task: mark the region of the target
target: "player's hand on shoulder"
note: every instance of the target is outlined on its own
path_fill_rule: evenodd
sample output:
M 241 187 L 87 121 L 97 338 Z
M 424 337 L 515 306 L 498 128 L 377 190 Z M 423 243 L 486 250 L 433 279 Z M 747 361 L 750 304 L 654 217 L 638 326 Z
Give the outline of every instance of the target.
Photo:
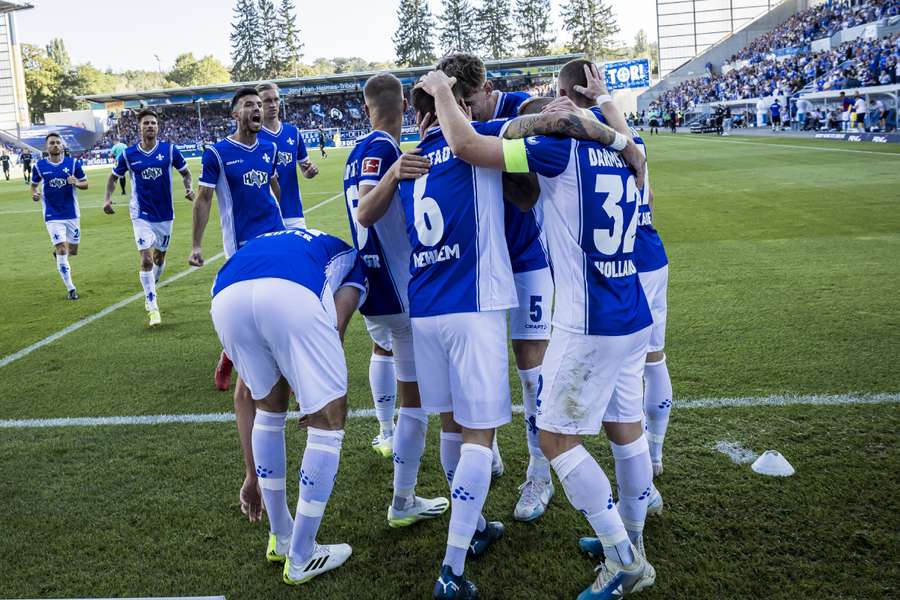
M 580 110 L 568 96 L 559 96 L 544 106 L 541 112 L 545 113 L 560 112 L 577 112 Z
M 190 266 L 198 267 L 202 267 L 204 264 L 204 260 L 201 253 L 200 249 L 194 249 L 191 254 L 189 258 L 188 262 Z
M 414 179 L 427 174 L 431 165 L 429 159 L 419 155 L 421 148 L 414 148 L 409 151 L 402 154 L 398 160 L 393 164 L 394 173 L 397 179 Z

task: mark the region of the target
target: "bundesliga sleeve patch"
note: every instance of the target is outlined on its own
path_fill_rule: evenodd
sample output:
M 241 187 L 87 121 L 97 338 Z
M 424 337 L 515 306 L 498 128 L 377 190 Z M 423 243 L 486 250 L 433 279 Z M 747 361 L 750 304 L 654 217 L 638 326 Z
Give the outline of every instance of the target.
M 361 174 L 364 176 L 368 175 L 373 176 L 379 176 L 382 159 L 380 158 L 366 158 L 362 161 L 362 165 Z

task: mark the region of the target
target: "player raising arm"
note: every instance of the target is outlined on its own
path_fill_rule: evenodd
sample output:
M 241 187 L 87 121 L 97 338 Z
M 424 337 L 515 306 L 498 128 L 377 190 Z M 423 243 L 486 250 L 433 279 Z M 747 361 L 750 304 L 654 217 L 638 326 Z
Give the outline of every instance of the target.
M 68 291 L 68 299 L 77 301 L 79 297 L 73 282 L 68 257 L 77 255 L 80 239 L 80 213 L 76 190 L 88 190 L 88 182 L 80 161 L 64 156 L 62 139 L 58 134 L 50 133 L 44 138 L 48 158 L 39 160 L 30 172 L 32 200 L 42 202 L 46 226 L 53 245 L 58 271 Z
M 124 180 L 127 172 L 131 171 L 132 187 L 132 197 L 129 206 L 135 240 L 140 256 L 140 269 L 139 276 L 145 297 L 145 305 L 151 327 L 161 323 L 156 287 L 165 269 L 165 257 L 171 238 L 174 215 L 172 192 L 171 169 L 175 168 L 181 174 L 184 187 L 184 197 L 191 202 L 194 198 L 191 173 L 184 158 L 173 143 L 158 140 L 159 126 L 158 116 L 150 109 L 144 109 L 137 116 L 142 141 L 120 153 L 116 164 L 107 181 L 103 210 L 108 214 L 114 214 L 111 197 L 115 190 L 117 181 Z

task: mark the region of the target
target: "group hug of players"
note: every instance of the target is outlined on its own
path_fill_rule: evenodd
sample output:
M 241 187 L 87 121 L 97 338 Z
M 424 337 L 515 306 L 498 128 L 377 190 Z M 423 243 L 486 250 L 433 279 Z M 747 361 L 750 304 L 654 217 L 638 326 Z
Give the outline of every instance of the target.
M 464 573 L 465 561 L 483 555 L 504 533 L 504 525 L 481 514 L 493 476 L 504 472 L 494 431 L 512 420 L 506 337 L 510 335 L 522 387 L 529 465 L 513 518 L 528 522 L 542 517 L 554 493 L 550 470 L 555 471 L 571 504 L 586 517 L 595 536 L 580 538 L 579 547 L 601 561 L 595 580 L 578 598 L 613 598 L 642 590 L 656 580 L 642 538 L 646 514 L 662 512 L 662 500 L 652 481 L 662 470 L 662 446 L 673 397 L 664 354 L 668 261 L 653 224 L 645 147 L 612 103 L 594 64 L 573 60 L 561 69 L 556 100 L 493 90 L 479 57 L 459 52 L 445 57 L 405 98 L 400 80 L 389 74 L 374 75 L 364 87 L 365 109 L 373 131 L 357 140 L 344 170 L 344 191 L 354 246 L 304 224 L 297 175 L 316 176 L 296 127 L 279 121 L 280 92 L 271 84 L 237 90 L 231 104 L 237 131 L 205 150 L 196 199 L 182 158 L 172 146 L 157 140 L 158 122 L 151 110 L 138 116 L 142 139 L 119 159 L 108 186 L 130 171 L 133 185 L 131 209 L 137 243 L 154 253 L 141 268 L 148 304 L 171 230 L 171 167 L 182 171 L 187 199 L 194 199 L 191 265 L 203 266 L 201 245 L 214 193 L 218 203 L 226 260 L 212 289 L 211 319 L 224 349 L 221 368 L 236 367 L 235 407 L 246 469 L 240 504 L 253 521 L 259 519 L 264 505 L 270 525 L 266 559 L 283 564 L 283 582 L 296 585 L 342 565 L 352 553 L 348 544 L 318 545 L 316 536 L 337 476 L 347 412 L 347 368 L 341 341 L 353 312 L 359 310 L 374 342 L 369 376 L 380 429 L 373 449 L 394 461 L 393 495 L 386 516 L 391 527 L 405 527 L 451 510 L 445 554 L 433 591 L 434 598 L 475 598 L 479 593 Z M 287 505 L 285 429 L 290 394 L 295 394 L 308 432 L 299 477 L 300 496 L 293 516 Z M 450 499 L 417 496 L 417 480 L 430 414 L 440 414 L 440 460 L 449 484 Z M 609 439 L 616 467 L 617 502 L 603 469 L 581 444 L 581 436 L 598 434 L 602 427 Z M 416 148 L 404 154 L 399 145 L 403 114 L 412 103 L 422 138 Z M 47 206 L 47 175 L 37 166 Z M 79 170 L 70 185 L 84 181 Z

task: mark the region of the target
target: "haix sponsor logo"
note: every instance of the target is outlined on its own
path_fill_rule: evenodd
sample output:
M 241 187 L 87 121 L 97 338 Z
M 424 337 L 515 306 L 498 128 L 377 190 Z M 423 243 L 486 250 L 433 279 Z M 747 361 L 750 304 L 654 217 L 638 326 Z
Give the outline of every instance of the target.
M 603 149 L 588 148 L 588 157 L 590 166 L 594 167 L 599 166 L 624 168 L 627 166 L 618 153 L 613 152 Z
M 452 246 L 444 246 L 439 249 L 420 252 L 412 255 L 415 267 L 420 268 L 437 263 L 460 258 L 460 252 L 459 243 Z
M 616 278 L 630 276 L 636 274 L 636 269 L 632 260 L 619 260 L 615 261 L 595 261 L 594 265 L 603 276 L 607 278 Z
M 255 186 L 260 188 L 268 183 L 269 176 L 266 172 L 255 170 L 244 173 L 243 180 L 244 185 L 251 186 Z
M 47 181 L 48 185 L 53 188 L 61 188 L 67 185 L 66 179 L 60 178 L 54 178 Z
M 381 269 L 380 258 L 377 254 L 372 254 L 368 255 L 362 255 L 362 259 L 368 268 L 377 269 Z
M 150 167 L 152 168 L 147 168 L 142 171 L 141 174 L 142 179 L 147 180 L 155 180 L 163 175 L 163 170 L 158 167 Z
M 286 166 L 291 164 L 293 160 L 293 155 L 289 152 L 283 152 L 279 151 L 277 154 L 277 166 Z

